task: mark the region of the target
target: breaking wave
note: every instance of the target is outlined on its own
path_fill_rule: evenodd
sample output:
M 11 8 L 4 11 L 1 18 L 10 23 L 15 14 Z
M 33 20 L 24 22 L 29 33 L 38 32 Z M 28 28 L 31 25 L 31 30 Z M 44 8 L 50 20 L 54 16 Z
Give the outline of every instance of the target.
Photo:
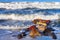
M 32 20 L 38 18 L 45 19 L 49 20 L 58 19 L 58 14 L 52 15 L 46 15 L 36 14 L 38 13 L 34 14 L 25 15 L 13 14 L 9 14 L 11 15 L 5 14 L 0 14 L 0 19 L 6 19 L 19 20 Z
M 15 26 L 20 27 L 24 27 L 28 26 L 33 25 L 32 20 L 39 18 L 39 19 L 52 20 L 54 21 L 50 24 L 53 24 L 51 26 L 55 27 L 57 24 L 57 22 L 53 20 L 58 20 L 59 18 L 60 13 L 59 15 L 60 12 L 59 11 L 60 9 L 42 9 L 34 8 L 30 8 L 18 9 L 13 9 L 15 10 L 11 9 L 6 9 L 2 8 L 4 9 L 0 8 L 0 27 L 17 27 Z

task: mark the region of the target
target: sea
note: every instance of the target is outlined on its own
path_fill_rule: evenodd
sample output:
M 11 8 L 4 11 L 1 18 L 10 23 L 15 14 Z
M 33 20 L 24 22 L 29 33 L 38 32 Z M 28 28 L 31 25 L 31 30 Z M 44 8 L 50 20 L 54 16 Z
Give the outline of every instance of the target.
M 58 40 L 60 40 L 60 17 L 59 19 L 60 15 L 60 9 L 55 8 L 57 9 L 46 9 L 34 8 L 30 8 L 26 7 L 28 8 L 16 9 L 12 9 L 0 8 L 0 27 L 3 27 L 1 28 L 3 29 L 0 28 L 0 40 L 54 40 L 56 39 L 52 39 L 52 37 L 50 36 L 39 36 L 35 38 L 32 38 L 28 35 L 25 37 L 21 39 L 18 39 L 17 36 L 20 32 L 22 29 L 21 30 L 17 29 L 15 29 L 13 28 L 19 27 L 28 27 L 35 24 L 32 23 L 33 20 L 39 18 L 39 19 L 50 20 L 51 21 L 50 25 L 47 26 L 50 27 L 56 30 L 53 32 L 56 34 L 57 38 L 56 40 Z M 10 29 L 7 27 L 14 27 L 12 28 L 14 29 Z

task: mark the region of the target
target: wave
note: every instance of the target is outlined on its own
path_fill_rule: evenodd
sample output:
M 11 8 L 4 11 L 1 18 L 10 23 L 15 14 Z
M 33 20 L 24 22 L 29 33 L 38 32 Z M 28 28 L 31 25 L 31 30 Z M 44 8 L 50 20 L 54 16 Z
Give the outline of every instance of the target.
M 56 13 L 60 13 L 60 9 L 44 9 L 36 8 L 32 8 L 26 7 L 28 8 L 17 9 L 19 8 L 15 9 L 12 9 L 0 8 L 0 14 L 26 14 L 24 15 L 29 14 L 33 14 L 42 12 L 42 14 L 47 15 L 52 15 Z
M 38 13 L 35 14 L 24 15 L 14 14 L 9 14 L 11 15 L 5 14 L 0 14 L 0 19 L 7 19 L 12 20 L 10 19 L 15 20 L 32 20 L 38 18 L 50 20 L 57 19 L 59 19 L 58 15 L 60 14 L 48 15 L 36 14 Z
M 32 25 L 35 25 L 32 23 L 32 19 L 33 20 L 37 18 L 39 18 L 47 20 L 51 20 L 53 22 L 49 23 L 51 24 L 47 26 L 50 27 L 60 27 L 60 25 L 57 20 L 58 18 L 58 14 L 52 15 L 44 15 L 36 14 L 24 15 L 13 14 L 7 15 L 9 14 L 1 14 L 0 17 L 0 28 L 3 29 L 13 29 L 11 30 L 15 29 L 19 29 L 19 27 L 26 28 Z
M 25 15 L 13 14 L 0 14 L 0 26 L 3 27 L 8 27 L 6 26 L 11 27 L 11 26 L 16 27 L 16 26 L 19 27 L 23 27 L 33 25 L 32 20 L 39 18 L 40 19 L 50 20 L 53 22 L 49 25 L 52 25 L 49 27 L 53 27 L 51 26 L 55 27 L 57 25 L 58 26 L 60 25 L 58 25 L 56 20 L 60 19 L 58 18 L 59 16 L 58 15 L 60 14 L 49 15 L 45 15 L 38 13 L 39 14 L 35 13 L 37 14 L 29 14 Z M 54 20 L 55 20 L 56 21 L 54 21 Z M 53 20 L 53 21 L 52 21 L 52 20 Z

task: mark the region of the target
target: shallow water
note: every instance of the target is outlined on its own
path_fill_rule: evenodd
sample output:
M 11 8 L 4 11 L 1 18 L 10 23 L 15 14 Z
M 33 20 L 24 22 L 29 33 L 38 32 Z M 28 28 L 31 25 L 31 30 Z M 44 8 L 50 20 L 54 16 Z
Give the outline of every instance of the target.
M 0 30 L 0 40 L 55 40 L 51 38 L 53 37 L 49 36 L 39 36 L 35 38 L 31 38 L 28 34 L 25 38 L 19 39 L 17 37 L 17 35 L 21 32 L 17 30 L 13 31 L 14 30 Z M 60 40 L 60 34 L 56 34 L 58 39 L 56 40 Z M 55 30 L 57 31 L 53 31 L 56 33 L 60 33 L 60 30 Z

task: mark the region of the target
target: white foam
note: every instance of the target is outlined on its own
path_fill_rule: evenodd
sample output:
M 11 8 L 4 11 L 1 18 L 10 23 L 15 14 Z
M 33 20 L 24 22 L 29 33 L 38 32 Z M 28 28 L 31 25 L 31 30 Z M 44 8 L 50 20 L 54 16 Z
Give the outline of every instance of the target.
M 60 2 L 12 2 L 8 3 L 0 3 L 0 8 L 13 9 L 17 9 L 18 7 L 18 9 L 30 7 L 31 8 L 35 7 L 36 8 L 46 9 L 57 8 L 59 9 L 60 7 Z
M 50 20 L 58 19 L 58 14 L 50 15 L 45 15 L 35 14 L 23 15 L 18 15 L 14 14 L 8 15 L 4 14 L 0 14 L 0 19 L 6 19 L 19 20 L 32 20 L 38 18 Z

